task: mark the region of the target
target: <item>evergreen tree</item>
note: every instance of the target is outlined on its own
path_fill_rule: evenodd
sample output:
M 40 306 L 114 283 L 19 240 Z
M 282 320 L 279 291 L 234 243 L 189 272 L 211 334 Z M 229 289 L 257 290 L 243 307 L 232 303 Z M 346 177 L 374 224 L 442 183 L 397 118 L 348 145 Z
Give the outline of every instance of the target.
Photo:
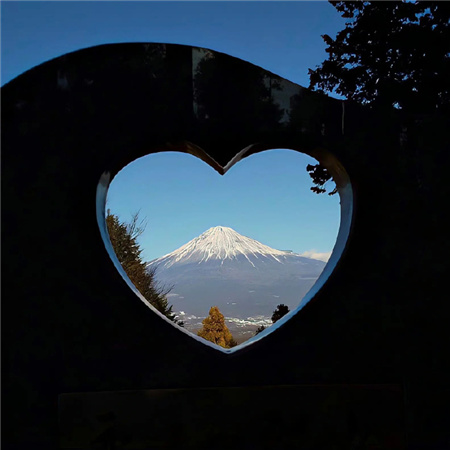
M 290 311 L 288 306 L 287 306 L 283 304 L 279 304 L 274 311 L 271 319 L 273 323 L 277 322 L 280 319 Z
M 217 306 L 210 308 L 209 314 L 210 315 L 203 320 L 203 328 L 198 332 L 198 336 L 225 348 L 230 348 L 236 346 L 237 344 L 225 323 L 225 319 L 223 315 L 220 311 Z
M 137 242 L 137 238 L 143 233 L 145 226 L 142 222 L 138 223 L 139 217 L 139 213 L 134 214 L 129 224 L 120 221 L 118 216 L 111 214 L 109 209 L 106 219 L 110 240 L 117 257 L 125 272 L 131 281 L 146 300 L 160 312 L 168 318 L 183 327 L 183 323 L 177 320 L 172 310 L 173 306 L 169 304 L 166 296 L 170 289 L 165 289 L 157 285 L 155 278 L 155 269 L 151 270 L 147 269 L 146 264 L 142 259 L 142 250 Z

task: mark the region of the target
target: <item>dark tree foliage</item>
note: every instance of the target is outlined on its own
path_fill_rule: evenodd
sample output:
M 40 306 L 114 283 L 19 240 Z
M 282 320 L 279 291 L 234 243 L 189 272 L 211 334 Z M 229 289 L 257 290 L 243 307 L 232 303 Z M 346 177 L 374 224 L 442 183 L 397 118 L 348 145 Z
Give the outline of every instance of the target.
M 217 306 L 210 308 L 209 315 L 203 321 L 203 328 L 198 332 L 198 336 L 225 348 L 230 348 L 236 346 L 237 344 L 225 323 L 225 318 Z
M 326 51 L 330 56 L 315 70 L 310 70 L 310 87 L 317 87 L 330 92 L 334 90 L 349 99 L 376 107 L 404 109 L 409 112 L 422 114 L 432 112 L 437 108 L 448 107 L 449 99 L 450 59 L 450 4 L 446 2 L 418 1 L 413 2 L 397 1 L 387 2 L 369 1 L 331 1 L 330 3 L 347 19 L 346 26 L 334 39 L 327 35 L 321 36 L 328 46 Z
M 262 325 L 260 326 L 259 326 L 255 332 L 255 336 L 257 335 L 266 329 L 266 326 Z
M 344 18 L 348 19 L 345 27 L 334 39 L 328 35 L 321 36 L 327 46 L 328 59 L 314 70 L 310 69 L 310 87 L 320 91 L 335 92 L 344 96 L 348 99 L 385 113 L 397 110 L 405 119 L 421 117 L 434 114 L 448 114 L 449 108 L 450 50 L 450 2 L 420 1 L 329 1 Z M 319 194 L 325 192 L 324 183 L 331 177 L 323 167 L 317 165 L 306 168 L 317 187 L 311 189 Z
M 310 190 L 318 194 L 327 192 L 325 186 L 327 182 L 332 178 L 326 168 L 319 164 L 315 165 L 308 164 L 306 168 L 307 171 L 310 175 L 314 182 L 315 186 L 311 187 Z M 329 195 L 333 195 L 337 193 L 337 188 L 335 187 L 332 191 L 327 194 Z
M 130 280 L 146 300 L 160 312 L 179 325 L 183 327 L 183 323 L 177 320 L 172 310 L 172 305 L 169 305 L 166 295 L 171 289 L 165 289 L 157 285 L 155 278 L 155 270 L 148 270 L 145 263 L 142 259 L 142 250 L 137 242 L 137 238 L 143 233 L 145 226 L 143 221 L 139 222 L 139 213 L 134 214 L 129 224 L 120 221 L 118 216 L 111 214 L 108 209 L 106 220 L 110 239 L 114 250 L 119 261 Z
M 279 304 L 273 312 L 271 319 L 273 323 L 277 322 L 279 320 L 289 312 L 289 307 L 283 304 Z
M 279 304 L 273 312 L 271 319 L 273 324 L 276 322 L 289 312 L 289 307 L 283 304 Z M 263 325 L 259 326 L 261 327 L 258 327 L 255 333 L 255 336 L 264 331 L 267 327 Z

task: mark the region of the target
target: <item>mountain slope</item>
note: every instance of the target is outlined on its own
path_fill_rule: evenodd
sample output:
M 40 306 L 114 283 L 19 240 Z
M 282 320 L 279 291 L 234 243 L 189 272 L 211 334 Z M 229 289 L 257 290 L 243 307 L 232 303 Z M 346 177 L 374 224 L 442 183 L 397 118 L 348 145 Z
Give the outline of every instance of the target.
M 291 254 L 290 252 L 275 250 L 257 241 L 241 235 L 229 227 L 216 226 L 211 228 L 175 251 L 156 260 L 151 263 L 157 262 L 158 266 L 162 266 L 168 268 L 175 264 L 180 264 L 201 263 L 211 260 L 219 260 L 222 262 L 228 259 L 235 260 L 242 256 L 246 258 L 249 263 L 255 267 L 252 260 L 262 258 L 273 259 L 281 263 L 280 258 Z
M 260 316 L 268 319 L 278 303 L 285 303 L 293 310 L 316 281 L 326 264 L 322 261 L 306 258 L 292 252 L 273 249 L 253 239 L 241 235 L 231 228 L 219 226 L 211 228 L 178 249 L 149 263 L 150 268 L 156 267 L 156 279 L 162 284 L 174 287 L 169 298 L 174 307 L 174 311 L 183 312 L 186 317 L 206 317 L 211 306 L 218 306 L 221 312 L 227 317 L 247 320 L 252 317 Z

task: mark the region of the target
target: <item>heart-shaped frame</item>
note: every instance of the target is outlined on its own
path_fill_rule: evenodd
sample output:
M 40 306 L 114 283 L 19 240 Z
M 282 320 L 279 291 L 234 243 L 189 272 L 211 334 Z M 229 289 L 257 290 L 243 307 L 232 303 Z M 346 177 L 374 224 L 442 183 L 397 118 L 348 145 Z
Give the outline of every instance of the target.
M 2 299 L 5 375 L 2 380 L 10 421 L 4 441 L 11 446 L 50 447 L 57 433 L 56 398 L 63 392 L 100 391 L 178 387 L 285 385 L 291 383 L 375 382 L 397 380 L 406 388 L 408 445 L 442 445 L 448 429 L 447 416 L 432 406 L 444 404 L 448 371 L 442 345 L 448 325 L 441 293 L 446 280 L 447 254 L 441 250 L 445 237 L 445 205 L 448 195 L 445 183 L 448 117 L 441 111 L 412 120 L 396 114 L 385 114 L 311 92 L 248 63 L 212 51 L 177 45 L 137 43 L 99 46 L 71 53 L 37 66 L 2 87 L 2 220 L 3 252 L 8 262 L 2 266 Z M 102 201 L 110 181 L 125 164 L 155 151 L 176 150 L 206 158 L 220 172 L 243 157 L 255 152 L 278 148 L 293 149 L 311 155 L 327 168 L 340 188 L 341 224 L 334 252 L 321 282 L 313 301 L 275 333 L 230 356 L 179 332 L 137 301 L 107 255 L 96 215 L 105 213 Z M 201 55 L 218 64 L 204 68 L 210 85 L 197 85 L 194 75 Z M 97 191 L 97 214 L 93 208 Z
M 3 90 L 4 134 L 4 165 L 3 184 L 15 188 L 6 200 L 6 207 L 17 219 L 5 223 L 4 230 L 16 236 L 26 248 L 43 256 L 40 267 L 52 274 L 52 283 L 37 274 L 35 266 L 19 272 L 28 274 L 29 282 L 11 275 L 19 299 L 41 298 L 40 311 L 43 322 L 56 313 L 55 304 L 63 291 L 66 299 L 65 306 L 53 320 L 56 335 L 83 325 L 93 317 L 112 315 L 105 323 L 112 330 L 121 325 L 121 318 L 113 315 L 116 307 L 134 323 L 141 320 L 142 305 L 129 305 L 122 280 L 113 280 L 111 262 L 105 259 L 104 242 L 108 243 L 104 220 L 104 207 L 108 185 L 117 173 L 130 162 L 148 154 L 163 151 L 187 152 L 201 159 L 223 176 L 232 166 L 251 154 L 277 148 L 291 149 L 308 154 L 325 167 L 336 183 L 341 199 L 341 222 L 337 241 L 332 256 L 317 282 L 297 310 L 270 328 L 270 334 L 284 324 L 314 297 L 335 268 L 343 252 L 352 222 L 353 195 L 349 176 L 342 164 L 345 128 L 343 102 L 312 92 L 249 63 L 211 50 L 179 45 L 141 43 L 105 45 L 86 49 L 65 55 L 36 67 L 7 84 Z M 231 350 L 210 346 L 227 354 L 258 344 L 267 332 Z M 65 354 L 80 351 L 67 336 Z M 28 217 L 42 217 L 31 230 L 25 225 Z M 86 213 L 96 194 L 96 214 L 92 217 Z M 101 355 L 111 343 L 98 339 L 98 351 Z M 132 335 L 123 338 L 132 347 L 141 345 Z M 17 148 L 34 149 L 27 152 L 27 165 Z M 36 293 L 30 296 L 24 285 L 32 286 Z M 81 242 L 90 249 L 83 252 Z M 98 225 L 104 240 L 99 239 Z M 111 310 L 110 297 L 115 305 Z M 169 328 L 161 326 L 171 335 Z
M 353 201 L 353 194 L 350 180 L 346 171 L 336 158 L 329 152 L 317 149 L 310 154 L 331 174 L 336 185 L 340 199 L 340 225 L 335 245 L 330 258 L 321 274 L 313 286 L 302 299 L 298 306 L 273 325 L 257 335 L 230 349 L 227 349 L 201 338 L 185 329 L 176 325 L 149 303 L 136 288 L 127 275 L 117 258 L 110 240 L 105 218 L 107 195 L 109 187 L 112 181 L 110 173 L 103 173 L 97 187 L 96 203 L 97 219 L 103 241 L 107 251 L 117 270 L 130 288 L 147 307 L 177 329 L 205 345 L 227 354 L 236 352 L 264 338 L 284 324 L 294 315 L 298 313 L 307 303 L 311 301 L 333 272 L 345 248 L 350 231 L 352 221 Z M 223 168 L 200 148 L 190 143 L 185 143 L 184 152 L 191 154 L 202 160 L 217 171 L 220 175 L 224 176 L 230 168 L 247 156 L 256 152 L 251 150 L 253 146 L 249 146 L 236 154 Z

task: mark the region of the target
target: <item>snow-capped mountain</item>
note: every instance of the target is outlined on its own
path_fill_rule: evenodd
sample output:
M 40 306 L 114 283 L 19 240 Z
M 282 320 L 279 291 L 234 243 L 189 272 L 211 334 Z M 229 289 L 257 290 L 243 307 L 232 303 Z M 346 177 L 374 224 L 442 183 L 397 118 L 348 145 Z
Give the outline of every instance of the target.
M 187 317 L 199 318 L 207 316 L 210 306 L 217 306 L 226 317 L 246 320 L 253 317 L 262 317 L 269 318 L 277 304 L 283 303 L 294 309 L 316 281 L 326 264 L 325 262 L 303 257 L 290 251 L 277 250 L 248 237 L 243 236 L 229 227 L 218 226 L 209 229 L 200 235 L 176 250 L 149 263 L 148 268 L 156 268 L 156 278 L 161 284 L 174 287 L 169 295 L 169 301 L 174 305 L 174 310 Z M 201 327 L 200 319 L 197 328 Z
M 150 265 L 157 263 L 158 267 L 167 269 L 176 264 L 181 264 L 200 263 L 216 260 L 220 260 L 222 265 L 227 260 L 236 260 L 243 257 L 255 268 L 254 262 L 259 259 L 274 260 L 279 263 L 283 263 L 283 259 L 288 256 L 292 256 L 292 252 L 276 250 L 261 243 L 255 240 L 241 235 L 231 228 L 221 226 L 217 226 L 209 229 L 196 238 L 174 251 L 150 263 Z

